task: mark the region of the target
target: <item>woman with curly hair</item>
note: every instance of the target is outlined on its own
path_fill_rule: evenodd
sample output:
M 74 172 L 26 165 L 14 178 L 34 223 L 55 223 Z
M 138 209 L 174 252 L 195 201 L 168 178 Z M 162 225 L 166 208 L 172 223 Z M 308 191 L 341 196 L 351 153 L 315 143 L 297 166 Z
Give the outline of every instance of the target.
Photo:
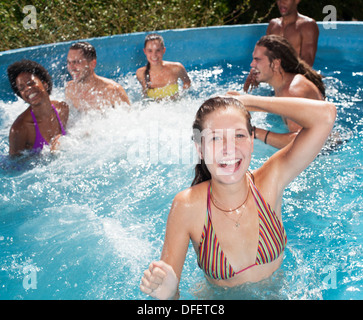
M 14 92 L 26 102 L 30 105 L 24 112 L 19 115 L 11 127 L 9 137 L 9 154 L 12 156 L 19 155 L 26 150 L 31 150 L 38 152 L 43 149 L 44 145 L 50 145 L 52 151 L 58 145 L 58 140 L 61 135 L 65 135 L 65 128 L 69 114 L 69 107 L 65 102 L 51 101 L 50 96 L 53 84 L 50 76 L 46 69 L 36 62 L 29 60 L 21 60 L 10 65 L 7 70 L 10 83 Z

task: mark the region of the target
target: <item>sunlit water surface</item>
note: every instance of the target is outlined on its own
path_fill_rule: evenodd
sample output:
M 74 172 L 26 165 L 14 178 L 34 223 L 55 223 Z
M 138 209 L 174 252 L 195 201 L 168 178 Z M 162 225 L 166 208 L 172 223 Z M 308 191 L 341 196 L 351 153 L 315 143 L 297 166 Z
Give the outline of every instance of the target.
M 140 277 L 151 261 L 160 257 L 168 211 L 175 193 L 191 185 L 196 157 L 191 140 L 191 125 L 196 111 L 203 101 L 212 95 L 223 94 L 228 90 L 241 90 L 248 72 L 237 65 L 221 64 L 188 70 L 194 86 L 178 101 L 160 103 L 142 100 L 139 86 L 133 73 L 116 80 L 124 86 L 133 104 L 130 112 L 123 107 L 82 115 L 72 110 L 66 136 L 61 138 L 61 148 L 54 154 L 45 149 L 41 155 L 12 160 L 7 157 L 9 129 L 15 118 L 27 107 L 22 100 L 10 103 L 0 102 L 0 299 L 146 299 L 139 289 Z M 328 100 L 336 102 L 338 109 L 338 117 L 335 130 L 343 136 L 343 143 L 322 153 L 286 190 L 283 205 L 283 220 L 289 237 L 282 266 L 272 277 L 257 284 L 248 284 L 232 289 L 219 288 L 208 284 L 197 265 L 195 253 L 190 246 L 181 279 L 181 299 L 354 299 L 363 297 L 362 248 L 362 148 L 363 70 L 348 63 L 344 65 L 317 61 L 316 66 L 325 76 Z M 282 132 L 286 130 L 280 118 L 272 115 L 253 114 L 254 125 Z M 256 140 L 251 169 L 259 166 L 276 150 Z M 52 98 L 63 100 L 65 91 L 59 87 L 54 90 Z M 254 94 L 271 95 L 271 89 L 263 84 Z

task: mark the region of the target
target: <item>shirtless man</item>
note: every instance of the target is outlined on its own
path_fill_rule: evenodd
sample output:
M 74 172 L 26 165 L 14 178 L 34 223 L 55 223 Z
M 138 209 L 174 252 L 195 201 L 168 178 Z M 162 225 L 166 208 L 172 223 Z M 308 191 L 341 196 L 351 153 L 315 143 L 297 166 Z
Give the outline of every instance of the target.
M 97 75 L 94 71 L 97 63 L 95 48 L 90 44 L 86 42 L 79 42 L 73 44 L 70 48 L 67 58 L 67 68 L 73 79 L 73 80 L 67 83 L 65 91 L 66 101 L 68 101 L 77 109 L 81 111 L 85 111 L 93 109 L 97 109 L 101 110 L 105 107 L 112 106 L 114 107 L 123 103 L 131 104 L 126 93 L 122 86 L 114 81 Z
M 285 37 L 290 43 L 296 51 L 299 57 L 312 67 L 314 62 L 318 44 L 319 30 L 315 20 L 299 13 L 297 9 L 300 0 L 277 0 L 277 5 L 282 16 L 279 18 L 272 19 L 269 24 L 266 32 L 267 36 L 273 34 Z M 258 84 L 255 80 L 253 73 L 250 73 L 246 80 L 244 87 L 245 92 L 258 86 Z
M 191 81 L 184 67 L 181 63 L 177 62 L 164 61 L 163 56 L 166 50 L 164 40 L 160 34 L 150 34 L 146 36 L 144 44 L 144 53 L 148 62 L 146 66 L 140 68 L 135 72 L 138 80 L 142 86 L 143 94 L 148 97 L 153 99 L 160 100 L 166 98 L 175 98 L 179 96 L 179 89 L 178 80 L 180 79 L 183 83 L 183 90 L 188 89 L 191 85 Z
M 269 24 L 266 33 L 268 35 L 274 34 L 284 36 L 290 43 L 296 51 L 300 58 L 302 59 L 311 66 L 313 66 L 317 49 L 319 30 L 315 20 L 301 14 L 297 11 L 297 7 L 300 1 L 301 0 L 277 0 L 277 3 L 281 16 L 280 18 L 272 19 Z
M 312 69 L 308 64 L 298 57 L 296 52 L 288 41 L 282 36 L 271 35 L 267 36 L 263 36 L 257 43 L 253 52 L 253 59 L 251 65 L 252 70 L 258 83 L 265 82 L 271 85 L 274 89 L 276 97 L 296 97 L 323 100 L 325 96 L 325 88 L 322 80 L 322 76 Z M 256 128 L 255 133 L 255 137 L 262 141 L 279 149 L 284 147 L 294 139 L 302 127 L 288 119 L 284 119 L 289 129 L 288 133 L 283 134 L 271 132 L 260 128 Z M 231 94 L 239 94 L 232 91 Z

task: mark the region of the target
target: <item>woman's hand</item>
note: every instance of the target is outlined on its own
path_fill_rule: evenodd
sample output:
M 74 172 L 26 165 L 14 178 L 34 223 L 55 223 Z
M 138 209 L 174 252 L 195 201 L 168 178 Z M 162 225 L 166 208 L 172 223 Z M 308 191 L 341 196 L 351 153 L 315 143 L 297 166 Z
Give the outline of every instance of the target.
M 225 94 L 228 96 L 241 96 L 241 95 L 238 91 L 232 90 L 230 91 L 229 91 Z
M 59 148 L 60 144 L 59 140 L 62 135 L 60 134 L 59 134 L 53 138 L 52 139 L 50 142 L 50 148 L 51 152 L 54 152 Z
M 179 281 L 172 267 L 163 261 L 159 261 L 157 262 L 152 262 L 149 267 L 144 273 L 144 275 L 141 280 L 140 288 L 142 292 L 149 295 L 154 298 L 162 300 L 173 299 L 178 299 L 178 285 Z
M 242 94 L 236 91 L 229 91 L 225 94 L 228 96 L 234 97 L 235 98 L 244 104 L 245 108 L 249 111 L 263 111 L 253 106 L 253 99 L 257 98 L 256 97 L 256 96 L 248 94 Z

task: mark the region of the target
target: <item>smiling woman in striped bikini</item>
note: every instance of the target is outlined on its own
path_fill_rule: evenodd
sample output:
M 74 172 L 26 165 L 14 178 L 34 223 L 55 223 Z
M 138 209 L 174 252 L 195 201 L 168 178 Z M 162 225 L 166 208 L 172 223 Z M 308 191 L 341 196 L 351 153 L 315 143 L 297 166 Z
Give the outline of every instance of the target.
M 145 293 L 157 299 L 173 299 L 179 296 L 178 287 L 190 239 L 197 254 L 198 263 L 209 281 L 217 285 L 227 287 L 237 286 L 246 282 L 257 282 L 270 276 L 280 267 L 287 240 L 286 232 L 283 226 L 281 208 L 283 192 L 287 185 L 309 165 L 320 151 L 334 124 L 336 115 L 336 107 L 331 103 L 312 99 L 264 97 L 243 95 L 212 98 L 204 102 L 198 111 L 193 126 L 193 137 L 201 161 L 196 166 L 194 180 L 191 187 L 177 194 L 173 202 L 167 222 L 165 239 L 160 261 L 152 262 L 142 277 L 140 289 Z M 249 168 L 254 142 L 254 133 L 250 122 L 251 116 L 247 110 L 274 113 L 288 118 L 299 124 L 303 128 L 292 142 L 274 154 L 259 168 L 251 172 Z

